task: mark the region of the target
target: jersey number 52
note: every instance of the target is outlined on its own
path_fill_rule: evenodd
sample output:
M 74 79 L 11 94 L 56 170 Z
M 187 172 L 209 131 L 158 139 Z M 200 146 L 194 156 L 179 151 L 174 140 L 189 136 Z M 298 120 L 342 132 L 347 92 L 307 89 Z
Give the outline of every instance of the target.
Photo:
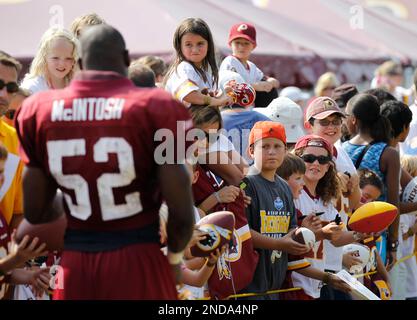
M 93 145 L 93 154 L 94 162 L 99 163 L 105 163 L 109 161 L 109 153 L 116 153 L 120 173 L 103 173 L 96 181 L 102 217 L 103 221 L 107 221 L 129 217 L 137 214 L 143 210 L 139 192 L 133 192 L 125 195 L 125 203 L 116 205 L 114 199 L 113 188 L 117 188 L 130 185 L 132 181 L 136 178 L 132 148 L 124 138 L 116 137 L 102 137 Z M 72 216 L 81 220 L 87 220 L 92 214 L 88 182 L 79 174 L 63 174 L 62 161 L 64 157 L 86 156 L 86 139 L 71 139 L 69 140 L 63 140 L 47 141 L 47 147 L 50 172 L 55 178 L 58 184 L 66 188 L 74 190 L 77 204 L 73 203 L 72 199 L 68 194 L 64 193 L 64 195 Z

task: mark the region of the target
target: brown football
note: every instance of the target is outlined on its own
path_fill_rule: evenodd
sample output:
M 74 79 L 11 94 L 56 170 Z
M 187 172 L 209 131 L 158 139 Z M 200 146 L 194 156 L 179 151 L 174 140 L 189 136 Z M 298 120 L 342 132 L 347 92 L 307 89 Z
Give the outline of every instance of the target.
M 63 249 L 64 245 L 64 237 L 65 231 L 67 224 L 67 220 L 65 214 L 62 214 L 60 217 L 53 221 L 46 223 L 36 224 L 32 224 L 24 218 L 17 228 L 16 235 L 16 240 L 18 243 L 22 240 L 25 235 L 29 235 L 31 238 L 38 237 L 40 241 L 39 242 L 40 244 L 46 242 L 47 250 L 52 251 L 56 250 L 59 251 Z
M 233 236 L 233 232 L 235 224 L 235 218 L 233 213 L 228 211 L 221 211 L 219 212 L 211 213 L 200 220 L 197 224 L 198 228 L 202 231 L 208 234 L 205 239 L 200 241 L 190 249 L 193 256 L 198 257 L 204 257 L 208 256 L 218 248 L 222 247 L 225 244 L 232 240 Z

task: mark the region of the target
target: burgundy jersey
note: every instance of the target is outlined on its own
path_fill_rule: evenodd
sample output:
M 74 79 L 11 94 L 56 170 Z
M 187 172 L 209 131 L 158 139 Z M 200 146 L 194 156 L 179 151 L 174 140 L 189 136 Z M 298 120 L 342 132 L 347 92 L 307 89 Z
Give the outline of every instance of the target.
M 185 132 L 193 126 L 189 113 L 182 104 L 173 100 L 169 94 L 160 89 L 147 89 L 135 87 L 130 80 L 114 72 L 82 71 L 66 89 L 41 92 L 26 99 L 18 114 L 16 123 L 17 131 L 21 145 L 20 151 L 22 159 L 26 165 L 40 168 L 50 176 L 64 193 L 69 229 L 99 231 L 112 231 L 142 228 L 158 221 L 158 213 L 161 203 L 161 194 L 157 179 L 158 161 L 163 161 L 165 156 L 168 162 L 182 161 L 181 153 L 177 153 L 177 147 L 186 149 Z
M 10 235 L 8 225 L 2 213 L 0 211 L 0 259 L 4 258 L 8 253 L 8 244 L 10 240 Z M 3 299 L 7 289 L 7 285 L 5 282 L 5 276 L 0 276 L 0 300 Z
M 233 213 L 235 217 L 235 227 L 232 240 L 230 241 L 227 253 L 220 257 L 212 274 L 208 281 L 209 292 L 211 297 L 217 299 L 224 299 L 247 287 L 251 283 L 258 261 L 259 257 L 258 253 L 254 250 L 250 230 L 245 212 L 243 193 L 242 191 L 233 203 L 217 203 L 209 212 L 224 211 L 229 211 Z M 213 193 L 220 190 L 221 187 L 217 184 L 213 174 L 204 166 L 198 165 L 199 178 L 193 186 L 193 193 L 197 205 L 202 202 Z

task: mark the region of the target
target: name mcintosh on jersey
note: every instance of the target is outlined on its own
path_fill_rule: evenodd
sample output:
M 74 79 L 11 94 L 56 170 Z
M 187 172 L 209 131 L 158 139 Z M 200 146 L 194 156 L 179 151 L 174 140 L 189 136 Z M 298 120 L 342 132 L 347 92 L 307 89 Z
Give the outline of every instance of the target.
M 90 97 L 88 98 L 83 98 L 73 99 L 71 107 L 64 108 L 65 104 L 65 100 L 54 100 L 51 116 L 51 121 L 97 121 L 121 119 L 123 107 L 125 103 L 125 99 L 121 98 L 112 98 Z

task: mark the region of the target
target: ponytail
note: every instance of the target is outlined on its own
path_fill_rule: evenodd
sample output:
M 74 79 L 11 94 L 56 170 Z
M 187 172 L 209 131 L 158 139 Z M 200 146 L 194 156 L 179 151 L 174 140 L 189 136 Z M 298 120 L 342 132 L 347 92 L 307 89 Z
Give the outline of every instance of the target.
M 353 115 L 358 121 L 359 131 L 368 133 L 372 137 L 375 142 L 384 142 L 388 143 L 392 136 L 390 123 L 388 119 L 380 114 L 380 107 L 378 101 L 376 97 L 370 94 L 358 94 L 352 98 L 349 102 L 352 107 L 352 111 Z
M 392 131 L 390 122 L 385 116 L 379 115 L 379 116 L 376 121 L 372 124 L 370 134 L 373 139 L 373 141 L 378 142 L 382 142 L 389 143 L 389 142 L 392 137 Z

